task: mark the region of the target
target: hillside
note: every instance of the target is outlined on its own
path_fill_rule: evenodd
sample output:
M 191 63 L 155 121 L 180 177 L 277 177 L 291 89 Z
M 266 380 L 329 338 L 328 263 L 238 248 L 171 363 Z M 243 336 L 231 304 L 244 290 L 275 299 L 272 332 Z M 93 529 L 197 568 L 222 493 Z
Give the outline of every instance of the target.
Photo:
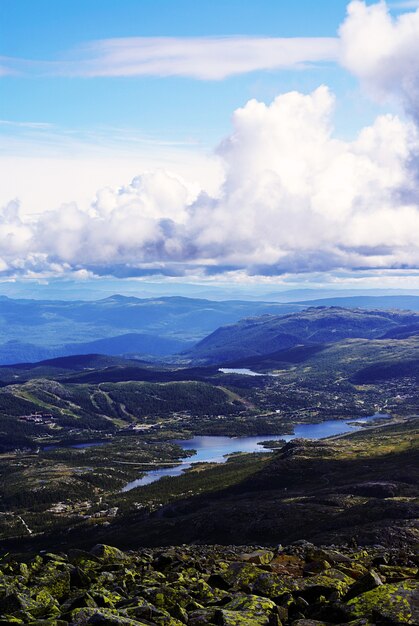
M 326 297 L 306 299 L 299 298 L 298 303 L 309 306 L 337 306 L 349 308 L 360 308 L 374 310 L 380 309 L 383 310 L 404 310 L 419 311 L 419 295 L 351 295 L 342 295 L 342 293 L 331 297 Z M 293 299 L 297 302 L 297 297 Z
M 281 447 L 274 453 L 243 455 L 233 455 L 227 463 L 219 465 L 208 464 L 193 468 L 180 476 L 162 479 L 155 483 L 126 492 L 106 496 L 107 507 L 118 507 L 119 514 L 111 519 L 104 511 L 102 521 L 111 522 L 105 525 L 95 524 L 86 515 L 73 519 L 73 530 L 58 526 L 47 534 L 5 539 L 0 544 L 6 549 L 32 550 L 41 546 L 56 550 L 71 547 L 88 547 L 99 541 L 130 549 L 140 546 L 155 546 L 190 543 L 248 544 L 273 545 L 306 539 L 316 544 L 357 542 L 362 545 L 395 545 L 400 538 L 406 547 L 415 545 L 418 511 L 418 419 L 411 420 L 369 429 L 329 440 L 315 441 L 297 439 Z M 33 527 L 37 524 L 34 514 L 25 513 L 25 518 Z M 47 495 L 38 490 L 39 507 Z M 55 453 L 56 462 L 67 458 Z
M 32 362 L 76 355 L 101 354 L 113 356 L 126 355 L 137 355 L 152 357 L 162 357 L 179 352 L 193 346 L 194 342 L 168 337 L 143 333 L 127 333 L 119 335 L 82 343 L 72 343 L 49 347 L 22 342 L 18 340 L 9 340 L 0 346 L 0 366 L 17 363 Z
M 68 301 L 14 300 L 0 295 L 0 364 L 34 361 L 63 356 L 96 352 L 114 355 L 133 353 L 144 355 L 163 356 L 184 350 L 222 325 L 232 323 L 250 315 L 275 314 L 279 315 L 302 309 L 303 305 L 232 300 L 228 301 L 217 301 L 180 297 L 168 297 L 143 299 L 116 295 L 99 301 Z
M 193 361 L 204 363 L 226 363 L 249 357 L 269 354 L 294 347 L 300 344 L 313 345 L 338 342 L 344 339 L 351 338 L 377 339 L 402 327 L 417 324 L 419 319 L 419 313 L 404 311 L 368 311 L 360 309 L 348 309 L 337 307 L 311 307 L 304 311 L 279 317 L 271 315 L 245 319 L 235 324 L 220 328 L 200 342 L 185 355 Z
M 133 512 L 122 517 L 100 535 L 100 539 L 128 549 L 129 545 L 164 545 L 190 543 L 254 544 L 271 545 L 305 539 L 317 544 L 350 542 L 354 538 L 360 544 L 392 545 L 397 534 L 403 533 L 405 545 L 414 545 L 416 540 L 416 523 L 419 513 L 417 504 L 419 479 L 417 460 L 418 448 L 418 419 L 404 424 L 351 434 L 334 441 L 293 440 L 262 465 L 254 460 L 254 471 L 222 488 L 222 475 L 229 470 L 226 466 L 206 470 L 201 478 L 214 483 L 202 495 L 177 499 L 170 498 L 170 484 L 178 481 L 188 484 L 187 474 L 179 478 L 169 478 L 144 488 L 149 498 L 166 497 L 169 502 L 155 514 L 139 515 Z M 138 498 L 142 489 L 130 493 L 131 500 Z M 230 463 L 240 468 L 240 460 L 232 457 Z M 85 537 L 86 542 L 95 540 L 95 535 Z
M 265 324 L 284 325 L 310 340 L 282 350 L 244 357 L 226 365 L 257 370 L 258 376 L 220 370 L 218 365 L 200 366 L 159 365 L 98 354 L 72 356 L 0 368 L 0 510 L 0 535 L 5 549 L 18 545 L 49 547 L 92 544 L 99 540 L 129 548 L 135 545 L 201 541 L 229 543 L 238 539 L 246 543 L 287 542 L 303 538 L 316 542 L 348 542 L 355 533 L 363 542 L 391 541 L 397 530 L 410 542 L 417 474 L 416 428 L 412 417 L 419 412 L 419 337 L 413 334 L 404 338 L 382 338 L 391 330 L 415 326 L 414 313 L 313 309 L 293 315 L 250 320 L 264 335 Z M 251 454 L 235 454 L 225 463 L 218 463 L 224 456 L 206 456 L 211 446 L 230 442 L 229 437 L 247 437 L 265 442 L 275 436 L 277 453 L 254 446 Z M 366 429 L 352 438 L 327 442 L 286 444 L 282 440 L 302 431 L 313 437 L 344 431 L 347 422 L 355 422 L 358 429 Z M 193 464 L 192 446 L 196 446 L 210 462 Z M 369 334 L 372 338 L 356 336 L 328 342 L 312 341 L 336 336 Z M 166 477 L 147 485 L 155 473 Z M 374 437 L 366 424 L 377 425 Z M 381 412 L 379 421 L 371 417 Z

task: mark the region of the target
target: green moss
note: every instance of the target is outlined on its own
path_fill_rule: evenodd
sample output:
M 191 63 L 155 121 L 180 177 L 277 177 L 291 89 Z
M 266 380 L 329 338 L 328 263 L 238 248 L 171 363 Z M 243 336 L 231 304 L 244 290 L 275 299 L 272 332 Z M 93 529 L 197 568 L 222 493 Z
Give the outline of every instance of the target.
M 126 560 L 126 555 L 122 551 L 117 548 L 108 545 L 102 544 L 98 544 L 90 551 L 93 555 L 98 557 L 104 561 L 112 562 L 117 561 L 121 561 Z
M 221 623 L 225 626 L 268 626 L 270 623 L 270 619 L 269 615 L 265 615 L 257 614 L 252 611 L 233 611 L 226 609 L 221 609 L 217 615 L 220 615 L 222 621 Z
M 229 610 L 241 611 L 245 610 L 252 611 L 256 613 L 268 613 L 276 609 L 276 604 L 271 600 L 264 597 L 253 595 L 238 595 L 232 599 L 229 603 L 225 605 L 225 608 Z

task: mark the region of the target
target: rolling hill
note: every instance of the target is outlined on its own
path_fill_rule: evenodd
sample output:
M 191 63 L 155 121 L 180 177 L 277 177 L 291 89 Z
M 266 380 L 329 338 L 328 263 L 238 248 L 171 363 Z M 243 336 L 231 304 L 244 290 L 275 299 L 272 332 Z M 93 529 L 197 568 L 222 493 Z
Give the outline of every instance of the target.
M 418 324 L 419 314 L 414 312 L 349 309 L 338 307 L 311 307 L 304 311 L 279 317 L 271 315 L 245 319 L 235 324 L 220 328 L 193 347 L 185 356 L 195 363 L 227 363 L 274 353 L 278 351 L 289 349 L 299 345 L 315 345 L 338 342 L 344 339 L 353 338 L 377 339 L 400 328 Z
M 399 295 L 335 295 L 331 297 L 326 297 L 320 298 L 299 300 L 299 303 L 308 306 L 336 306 L 352 308 L 392 310 L 403 310 L 419 311 L 419 295 Z
M 180 297 L 170 297 L 142 299 L 116 295 L 99 301 L 62 301 L 16 300 L 0 295 L 0 364 L 35 361 L 74 354 L 103 353 L 112 355 L 133 354 L 161 357 L 189 349 L 191 345 L 223 325 L 236 322 L 242 318 L 255 315 L 272 314 L 280 315 L 303 309 L 304 305 L 261 302 L 233 301 L 217 301 Z

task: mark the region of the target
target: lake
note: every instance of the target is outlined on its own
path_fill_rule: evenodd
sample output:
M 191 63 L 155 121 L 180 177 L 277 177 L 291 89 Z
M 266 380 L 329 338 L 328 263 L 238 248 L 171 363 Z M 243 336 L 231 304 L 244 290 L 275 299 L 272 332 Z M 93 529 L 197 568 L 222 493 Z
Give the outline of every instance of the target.
M 123 488 L 124 492 L 132 489 L 150 484 L 164 477 L 172 476 L 178 476 L 191 467 L 193 463 L 205 462 L 222 463 L 227 460 L 228 455 L 239 452 L 251 453 L 267 451 L 259 444 L 265 440 L 274 441 L 282 440 L 289 441 L 296 438 L 319 439 L 360 430 L 363 424 L 369 423 L 376 419 L 390 417 L 386 414 L 374 414 L 374 415 L 354 420 L 330 420 L 314 424 L 296 424 L 293 435 L 271 435 L 244 437 L 197 436 L 188 440 L 175 440 L 171 442 L 179 445 L 186 451 L 195 450 L 196 454 L 192 458 L 176 466 L 148 471 L 145 476 L 130 482 Z
M 265 374 L 254 372 L 254 371 L 247 368 L 219 368 L 218 372 L 219 371 L 225 374 L 237 374 L 242 375 L 253 376 L 253 377 L 257 376 L 272 375 L 270 374 Z

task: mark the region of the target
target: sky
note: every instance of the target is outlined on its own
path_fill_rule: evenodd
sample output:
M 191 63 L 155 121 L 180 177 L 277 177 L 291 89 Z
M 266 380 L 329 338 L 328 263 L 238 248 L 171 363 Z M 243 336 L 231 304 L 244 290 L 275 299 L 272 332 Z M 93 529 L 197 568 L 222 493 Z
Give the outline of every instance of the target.
M 0 287 L 17 283 L 29 292 L 32 284 L 70 283 L 119 285 L 155 281 L 163 289 L 176 283 L 252 287 L 320 286 L 418 289 L 419 281 L 419 2 L 402 2 L 237 0 L 0 0 Z

